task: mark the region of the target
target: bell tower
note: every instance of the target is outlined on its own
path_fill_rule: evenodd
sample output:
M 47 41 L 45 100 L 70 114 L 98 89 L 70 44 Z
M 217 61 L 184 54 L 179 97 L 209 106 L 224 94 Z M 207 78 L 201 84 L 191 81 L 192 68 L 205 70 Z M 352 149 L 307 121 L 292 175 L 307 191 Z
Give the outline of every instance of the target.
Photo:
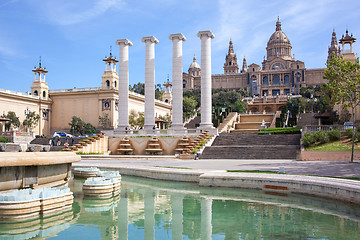
M 45 75 L 48 71 L 44 68 L 42 67 L 41 58 L 40 56 L 39 65 L 37 68 L 36 65 L 32 71 L 35 73 L 35 79 L 32 84 L 31 87 L 31 94 L 34 96 L 39 96 L 41 100 L 42 99 L 47 100 L 49 99 L 48 92 L 49 88 L 45 80 Z
M 102 76 L 102 85 L 101 89 L 113 89 L 118 90 L 118 84 L 119 78 L 118 74 L 116 70 L 116 66 L 117 62 L 120 62 L 117 59 L 112 56 L 111 47 L 110 48 L 110 55 L 109 57 L 105 56 L 106 57 L 102 60 L 105 62 L 105 70 Z
M 234 52 L 232 40 L 230 38 L 228 54 L 226 55 L 224 67 L 224 74 L 231 74 L 238 73 L 239 69 L 237 62 L 237 58 L 235 53 Z
M 346 30 L 346 36 L 342 35 L 342 37 L 339 41 L 340 44 L 342 44 L 341 55 L 342 56 L 346 59 L 351 60 L 349 61 L 355 62 L 356 60 L 356 56 L 353 50 L 352 44 L 356 41 L 356 38 L 353 37 L 353 34 L 349 35 L 348 32 L 348 30 Z M 347 45 L 349 45 L 349 48 L 347 48 Z
M 333 30 L 331 44 L 328 50 L 328 61 L 332 59 L 334 57 L 339 57 L 340 55 L 340 47 L 338 46 L 337 39 L 336 35 L 335 30 Z

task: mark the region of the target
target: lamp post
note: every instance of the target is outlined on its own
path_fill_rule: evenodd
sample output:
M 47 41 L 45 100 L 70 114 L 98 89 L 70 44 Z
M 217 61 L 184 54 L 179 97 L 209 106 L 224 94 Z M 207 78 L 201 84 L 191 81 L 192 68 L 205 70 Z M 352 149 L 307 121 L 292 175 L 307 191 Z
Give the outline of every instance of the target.
M 309 103 L 310 101 L 311 105 L 311 129 L 312 131 L 313 119 L 313 106 L 315 101 L 315 103 L 317 102 L 317 98 L 314 98 L 313 100 L 313 94 L 311 94 L 310 99 L 308 97 L 307 102 Z
M 24 112 L 26 116 L 27 125 L 26 132 L 28 132 L 28 127 L 29 129 L 28 122 L 28 117 L 30 113 L 30 111 L 28 107 L 27 107 L 25 111 Z

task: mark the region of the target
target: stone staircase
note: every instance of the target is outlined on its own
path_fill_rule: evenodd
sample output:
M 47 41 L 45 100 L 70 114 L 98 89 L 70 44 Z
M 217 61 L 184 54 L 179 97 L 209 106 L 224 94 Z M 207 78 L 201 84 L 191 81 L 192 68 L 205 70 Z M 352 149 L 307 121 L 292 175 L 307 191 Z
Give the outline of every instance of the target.
M 238 123 L 235 123 L 235 128 L 230 132 L 239 133 L 254 133 L 259 131 L 261 125 L 263 120 L 265 121 L 267 127 L 269 127 L 271 124 L 274 118 L 274 114 L 240 114 Z
M 45 145 L 48 146 L 49 144 L 49 138 L 36 138 L 29 143 L 31 144 Z M 66 138 L 60 138 L 60 142 L 61 142 L 60 146 L 52 146 L 50 147 L 50 151 L 62 151 L 64 149 L 64 145 L 66 141 Z M 82 140 L 85 138 L 75 137 L 74 138 L 74 145 L 80 143 L 78 142 Z M 69 146 L 71 146 L 71 140 L 69 140 Z
M 211 147 L 206 147 L 199 159 L 293 159 L 295 160 L 300 149 L 300 134 L 284 135 L 259 135 L 256 133 L 221 133 L 215 140 Z
M 297 121 L 297 126 L 301 127 L 308 126 L 306 125 L 310 126 L 312 122 L 311 123 L 312 113 L 301 113 L 299 116 L 298 123 Z M 313 123 L 315 123 L 315 121 L 313 118 Z
M 194 129 L 198 127 L 201 121 L 201 116 L 196 116 L 196 117 L 189 122 L 190 123 L 185 124 L 185 128 L 190 129 Z

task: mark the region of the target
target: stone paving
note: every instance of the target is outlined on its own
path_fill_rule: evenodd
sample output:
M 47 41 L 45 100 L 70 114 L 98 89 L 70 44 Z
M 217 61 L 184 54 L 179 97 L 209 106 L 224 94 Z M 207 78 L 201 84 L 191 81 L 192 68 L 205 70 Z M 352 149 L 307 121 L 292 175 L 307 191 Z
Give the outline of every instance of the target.
M 210 172 L 216 170 L 249 170 L 272 171 L 278 171 L 280 167 L 284 167 L 286 173 L 290 174 L 309 175 L 328 176 L 339 177 L 360 178 L 360 162 L 356 161 L 353 163 L 342 161 L 308 161 L 282 160 L 236 160 L 232 159 L 200 160 L 182 160 L 176 159 L 172 156 L 151 157 L 145 156 L 119 157 L 121 156 L 97 156 L 95 157 L 87 156 L 82 158 L 81 162 L 74 163 L 73 166 L 88 166 L 120 168 L 123 167 L 149 167 L 160 166 L 174 168 L 187 168 L 195 170 L 201 170 L 205 172 Z

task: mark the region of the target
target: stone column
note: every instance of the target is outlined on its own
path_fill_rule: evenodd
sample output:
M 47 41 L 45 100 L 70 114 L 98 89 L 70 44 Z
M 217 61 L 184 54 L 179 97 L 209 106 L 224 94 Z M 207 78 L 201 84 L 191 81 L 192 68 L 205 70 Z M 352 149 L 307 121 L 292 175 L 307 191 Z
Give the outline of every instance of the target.
M 182 42 L 186 40 L 185 36 L 180 33 L 176 34 L 172 34 L 168 37 L 173 43 L 173 50 L 172 67 L 173 65 L 172 74 L 173 93 L 172 106 L 172 122 L 171 129 L 184 129 L 183 122 L 183 80 L 182 73 L 183 75 L 182 62 Z
M 128 199 L 125 192 L 124 197 L 122 194 L 118 205 L 118 222 L 119 240 L 128 240 Z
M 159 43 L 158 39 L 153 36 L 148 37 L 143 37 L 141 42 L 144 42 L 146 46 L 145 55 L 145 103 L 144 130 L 148 130 L 152 129 L 155 125 L 155 44 Z
M 202 198 L 201 201 L 201 239 L 204 240 L 211 240 L 212 238 L 212 199 L 206 198 Z
M 119 47 L 119 86 L 118 84 L 119 91 L 118 118 L 118 130 L 124 130 L 128 129 L 129 125 L 129 108 L 128 104 L 129 100 L 129 58 L 128 47 L 133 45 L 132 42 L 127 39 L 120 39 L 115 42 Z
M 144 239 L 147 240 L 154 240 L 155 238 L 155 212 L 155 200 L 154 193 L 151 191 L 146 191 L 144 195 Z
M 201 40 L 201 122 L 199 128 L 204 129 L 209 129 L 213 127 L 211 116 L 212 112 L 212 104 L 211 91 L 212 87 L 211 72 L 211 41 L 214 37 L 214 34 L 210 31 L 199 31 L 197 35 Z
M 173 195 L 171 196 L 172 206 L 172 239 L 175 240 L 182 240 L 183 238 L 183 197 L 184 199 L 183 195 Z

